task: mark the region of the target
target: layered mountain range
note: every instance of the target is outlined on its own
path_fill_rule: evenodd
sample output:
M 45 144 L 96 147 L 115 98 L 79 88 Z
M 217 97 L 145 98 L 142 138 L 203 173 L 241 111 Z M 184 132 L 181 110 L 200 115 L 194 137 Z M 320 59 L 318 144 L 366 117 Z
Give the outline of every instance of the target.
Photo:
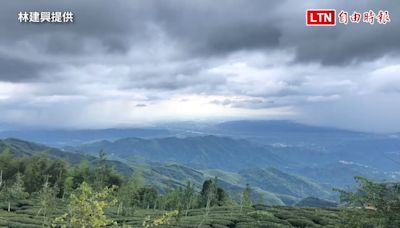
M 108 163 L 127 176 L 136 171 L 142 172 L 148 184 L 152 185 L 161 191 L 165 191 L 172 187 L 183 186 L 186 181 L 192 181 L 199 189 L 204 179 L 218 177 L 220 185 L 227 189 L 234 195 L 238 195 L 247 184 L 253 187 L 259 200 L 272 204 L 293 204 L 306 197 L 315 197 L 331 200 L 336 198 L 332 188 L 348 188 L 354 186 L 353 176 L 364 176 L 375 180 L 392 182 L 399 180 L 400 138 L 397 134 L 378 134 L 358 132 L 324 127 L 311 126 L 287 121 L 235 121 L 218 124 L 184 123 L 175 123 L 143 129 L 114 129 L 67 131 L 63 130 L 5 131 L 0 133 L 1 137 L 17 137 L 24 140 L 11 138 L 0 141 L 0 151 L 8 148 L 14 153 L 21 156 L 29 156 L 39 153 L 45 153 L 51 158 L 62 158 L 72 165 L 86 159 L 95 165 L 97 160 L 96 156 L 101 151 L 107 152 L 110 161 Z M 42 144 L 24 141 L 31 140 Z

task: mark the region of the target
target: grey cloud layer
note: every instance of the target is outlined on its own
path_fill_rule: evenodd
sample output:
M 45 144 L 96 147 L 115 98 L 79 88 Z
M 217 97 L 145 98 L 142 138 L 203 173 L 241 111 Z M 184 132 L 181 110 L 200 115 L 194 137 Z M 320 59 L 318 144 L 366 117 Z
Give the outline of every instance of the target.
M 220 57 L 233 52 L 243 50 L 260 50 L 266 53 L 272 49 L 295 49 L 296 61 L 319 62 L 329 65 L 343 65 L 375 59 L 389 54 L 397 55 L 400 48 L 400 34 L 399 25 L 395 12 L 400 12 L 400 4 L 394 1 L 371 2 L 367 4 L 349 3 L 343 0 L 330 3 L 322 3 L 321 6 L 352 11 L 388 9 L 392 12 L 392 23 L 385 26 L 356 25 L 340 26 L 332 28 L 304 28 L 304 13 L 307 8 L 316 5 L 305 4 L 295 0 L 283 1 L 215 1 L 206 0 L 198 1 L 93 1 L 43 1 L 11 1 L 1 5 L 1 44 L 11 48 L 16 44 L 27 42 L 42 54 L 63 58 L 63 56 L 121 55 L 126 55 L 131 49 L 134 53 L 136 45 L 145 46 L 160 35 L 165 36 L 166 45 L 176 49 L 176 58 L 201 58 Z M 72 25 L 20 25 L 16 19 L 17 12 L 25 10 L 72 10 L 76 15 L 76 22 Z M 21 60 L 21 68 L 26 67 L 28 71 L 32 66 L 25 64 Z M 11 79 L 2 75 L 1 80 L 6 81 Z M 3 57 L 0 61 L 5 65 L 7 60 Z
M 209 0 L 170 0 L 154 1 L 150 0 L 114 1 L 80 0 L 56 1 L 44 0 L 30 1 L 2 1 L 0 8 L 0 89 L 3 83 L 20 84 L 34 87 L 25 98 L 9 98 L 9 94 L 0 92 L 0 112 L 23 115 L 24 111 L 45 120 L 42 112 L 55 113 L 52 121 L 56 123 L 63 107 L 91 107 L 103 102 L 108 104 L 116 99 L 134 100 L 134 107 L 145 109 L 152 106 L 147 101 L 169 99 L 178 94 L 213 96 L 227 96 L 210 102 L 225 107 L 251 109 L 255 110 L 278 107 L 294 106 L 309 115 L 306 120 L 316 115 L 325 116 L 329 114 L 315 110 L 330 102 L 337 103 L 337 107 L 348 106 L 339 101 L 365 93 L 384 93 L 399 94 L 398 67 L 385 69 L 387 59 L 398 59 L 400 51 L 400 22 L 399 18 L 400 4 L 394 0 L 371 1 L 309 1 L 287 0 L 283 1 Z M 305 11 L 309 8 L 334 8 L 339 11 L 390 10 L 392 23 L 386 25 L 339 25 L 329 28 L 305 27 Z M 18 11 L 71 11 L 75 13 L 75 24 L 18 24 L 17 17 Z M 241 68 L 228 72 L 214 71 L 226 65 L 235 69 L 235 63 L 247 65 L 246 71 L 240 73 Z M 13 102 L 25 102 L 32 105 L 16 106 Z M 394 65 L 399 63 L 387 61 Z
M 0 59 L 1 79 L 5 81 L 14 82 L 26 81 L 37 80 L 41 77 L 40 72 L 49 68 L 50 66 L 44 64 L 21 59 L 17 59 L 12 57 L 2 56 L 0 54 Z

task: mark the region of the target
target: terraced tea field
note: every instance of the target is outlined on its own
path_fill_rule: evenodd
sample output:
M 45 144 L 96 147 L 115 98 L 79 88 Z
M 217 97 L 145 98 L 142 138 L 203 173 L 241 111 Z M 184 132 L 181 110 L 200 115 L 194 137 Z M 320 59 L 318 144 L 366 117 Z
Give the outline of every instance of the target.
M 339 209 L 333 209 L 296 208 L 292 207 L 271 206 L 256 205 L 250 208 L 243 208 L 242 210 L 238 207 L 213 207 L 206 216 L 205 209 L 195 209 L 189 210 L 187 216 L 182 216 L 179 218 L 171 218 L 168 224 L 160 227 L 199 227 L 199 223 L 203 228 L 212 227 L 226 228 L 231 227 L 251 228 L 256 227 L 337 227 L 340 222 Z M 26 201 L 12 206 L 12 212 L 7 212 L 7 206 L 2 205 L 0 212 L 0 227 L 43 227 L 44 217 L 38 215 L 39 208 L 35 206 L 30 202 Z M 143 221 L 147 218 L 153 220 L 162 216 L 165 211 L 136 209 L 132 215 L 126 216 L 117 215 L 117 208 L 112 208 L 107 211 L 108 217 L 118 224 L 119 227 L 143 227 Z M 65 206 L 61 201 L 54 210 L 51 217 L 55 218 L 65 212 Z

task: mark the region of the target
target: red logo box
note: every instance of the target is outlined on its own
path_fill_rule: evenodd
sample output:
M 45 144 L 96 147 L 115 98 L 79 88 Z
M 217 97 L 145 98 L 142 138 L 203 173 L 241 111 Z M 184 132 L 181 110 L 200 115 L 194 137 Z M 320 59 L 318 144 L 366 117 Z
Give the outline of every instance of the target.
M 332 9 L 310 9 L 306 11 L 306 25 L 309 26 L 335 26 L 336 24 L 336 10 Z

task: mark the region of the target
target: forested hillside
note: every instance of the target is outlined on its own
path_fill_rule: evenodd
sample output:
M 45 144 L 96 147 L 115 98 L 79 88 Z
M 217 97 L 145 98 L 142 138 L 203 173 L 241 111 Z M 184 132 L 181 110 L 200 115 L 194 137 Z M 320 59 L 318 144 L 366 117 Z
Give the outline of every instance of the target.
M 362 178 L 358 178 L 360 185 L 358 192 L 348 192 L 341 190 L 335 190 L 341 195 L 342 208 L 321 209 L 337 205 L 315 198 L 308 198 L 301 201 L 296 205 L 306 208 L 266 206 L 274 202 L 266 202 L 260 188 L 276 188 L 289 195 L 301 196 L 308 191 L 319 191 L 318 186 L 310 184 L 300 178 L 283 173 L 273 168 L 244 170 L 234 174 L 213 170 L 206 171 L 207 176 L 204 180 L 203 173 L 175 165 L 159 166 L 158 173 L 168 180 L 173 176 L 178 179 L 177 174 L 188 177 L 185 184 L 169 182 L 159 190 L 156 184 L 146 181 L 144 169 L 134 171 L 127 176 L 113 169 L 118 163 L 108 161 L 106 153 L 99 153 L 99 157 L 83 156 L 77 165 L 59 159 L 47 148 L 44 153 L 39 150 L 47 147 L 18 140 L 6 140 L 1 142 L 3 151 L 0 155 L 0 225 L 10 227 L 95 227 L 110 226 L 135 227 L 232 227 L 352 227 L 370 224 L 385 227 L 391 227 L 398 224 L 397 216 L 398 194 L 398 185 L 391 183 L 375 183 Z M 226 180 L 237 184 L 247 182 L 243 188 L 230 191 Z M 66 157 L 68 153 L 55 150 L 59 153 Z M 201 182 L 198 188 L 193 182 Z M 212 175 L 222 176 L 221 180 Z
M 330 188 L 323 187 L 309 179 L 286 173 L 273 168 L 257 169 L 243 169 L 238 172 L 231 172 L 214 169 L 199 170 L 191 168 L 178 164 L 169 164 L 152 162 L 142 163 L 136 161 L 124 162 L 120 161 L 106 160 L 105 163 L 127 177 L 134 171 L 139 172 L 143 175 L 146 183 L 152 186 L 161 192 L 166 192 L 169 188 L 180 187 L 184 187 L 187 181 L 193 182 L 195 189 L 200 189 L 204 179 L 218 177 L 219 181 L 219 185 L 223 186 L 234 198 L 238 198 L 238 196 L 248 183 L 254 187 L 254 199 L 262 199 L 261 203 L 265 203 L 277 205 L 290 205 L 307 196 L 314 196 L 331 199 L 333 195 Z M 3 151 L 8 150 L 17 156 L 26 155 L 26 156 L 45 157 L 51 159 L 59 159 L 64 161 L 67 166 L 81 166 L 83 164 L 92 167 L 97 165 L 100 161 L 98 158 L 98 153 L 93 155 L 73 153 L 25 141 L 13 139 L 8 139 L 0 141 Z M 298 188 L 298 184 L 301 184 L 301 188 Z

